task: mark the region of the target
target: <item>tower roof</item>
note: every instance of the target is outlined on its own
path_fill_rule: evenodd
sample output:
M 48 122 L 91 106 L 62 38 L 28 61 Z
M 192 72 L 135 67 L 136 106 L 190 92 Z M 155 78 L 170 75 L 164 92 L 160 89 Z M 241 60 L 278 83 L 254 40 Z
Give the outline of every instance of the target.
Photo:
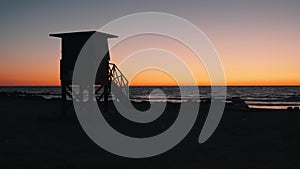
M 94 34 L 98 36 L 100 36 L 104 37 L 108 39 L 109 38 L 116 38 L 119 36 L 114 35 L 101 32 L 95 31 L 84 31 L 82 32 L 73 32 L 61 33 L 57 33 L 49 34 L 49 36 L 60 38 L 69 37 L 80 36 L 84 35 L 82 36 L 90 36 Z

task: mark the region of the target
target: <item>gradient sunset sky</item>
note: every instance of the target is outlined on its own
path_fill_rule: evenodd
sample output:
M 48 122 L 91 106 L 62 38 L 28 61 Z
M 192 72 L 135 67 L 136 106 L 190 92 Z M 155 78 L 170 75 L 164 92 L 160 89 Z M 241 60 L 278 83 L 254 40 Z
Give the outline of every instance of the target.
M 197 0 L 191 1 L 187 0 L 183 1 L 175 0 L 127 1 L 123 0 L 117 1 L 112 0 L 106 1 L 61 1 L 55 0 L 50 2 L 38 1 L 4 1 L 0 4 L 0 21 L 1 27 L 0 50 L 0 86 L 38 86 L 59 85 L 60 40 L 48 37 L 49 33 L 89 30 L 97 30 L 102 26 L 114 19 L 137 12 L 161 12 L 173 14 L 188 20 L 201 29 L 213 43 L 223 64 L 228 85 L 300 85 L 300 0 L 253 0 L 249 1 L 237 0 L 214 0 L 203 2 Z M 122 70 L 132 80 L 131 85 L 173 85 L 174 81 L 167 75 L 158 71 L 141 72 L 133 77 L 130 69 L 122 68 Z M 206 70 L 201 70 L 196 76 L 199 85 L 209 85 L 208 76 L 202 73 Z M 142 52 L 137 54 L 141 59 L 130 63 L 130 67 L 148 61 L 142 58 L 151 54 Z M 118 65 L 123 59 L 122 53 L 112 53 L 112 61 Z M 196 64 L 188 56 L 188 52 L 179 57 L 186 58 L 192 69 L 196 69 Z M 161 63 L 170 58 L 161 53 L 156 53 L 155 57 L 161 56 Z M 159 39 L 168 45 L 168 40 Z M 184 85 L 190 85 L 187 80 Z

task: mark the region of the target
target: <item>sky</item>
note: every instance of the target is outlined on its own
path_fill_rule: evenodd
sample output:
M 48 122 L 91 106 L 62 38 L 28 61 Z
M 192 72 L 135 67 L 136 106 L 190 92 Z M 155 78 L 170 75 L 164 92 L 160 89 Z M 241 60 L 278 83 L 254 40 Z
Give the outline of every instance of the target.
M 3 0 L 0 6 L 0 25 L 1 29 L 0 48 L 0 86 L 40 86 L 59 85 L 60 40 L 48 37 L 50 33 L 89 30 L 97 30 L 108 22 L 123 16 L 139 12 L 161 12 L 173 14 L 188 20 L 202 30 L 211 41 L 218 53 L 224 69 L 227 85 L 300 85 L 300 24 L 299 20 L 300 12 L 300 0 L 253 0 L 249 1 L 237 0 L 214 0 L 202 2 L 198 0 L 187 0 L 183 1 L 175 0 L 128 1 L 124 0 L 117 1 L 113 0 L 105 1 L 60 1 L 56 0 L 50 1 L 9 1 Z M 155 57 L 169 66 L 176 67 L 176 61 L 170 61 L 171 57 L 169 53 L 155 50 L 149 50 L 134 54 L 136 59 L 129 60 L 122 68 L 122 72 L 128 77 L 131 85 L 176 85 L 176 80 L 165 72 L 157 70 L 145 70 L 141 72 L 133 72 L 132 67 L 149 64 L 149 58 Z M 198 85 L 210 85 L 209 78 L 203 66 L 199 63 L 193 62 L 190 55 L 186 53 L 179 56 L 187 62 L 196 77 Z M 111 53 L 111 61 L 119 65 L 126 56 L 121 53 Z M 175 76 L 185 85 L 191 84 L 182 72 L 178 71 Z M 163 45 L 173 45 L 166 39 L 156 39 Z M 131 41 L 124 47 L 124 51 L 129 48 L 131 42 L 133 47 L 135 41 Z

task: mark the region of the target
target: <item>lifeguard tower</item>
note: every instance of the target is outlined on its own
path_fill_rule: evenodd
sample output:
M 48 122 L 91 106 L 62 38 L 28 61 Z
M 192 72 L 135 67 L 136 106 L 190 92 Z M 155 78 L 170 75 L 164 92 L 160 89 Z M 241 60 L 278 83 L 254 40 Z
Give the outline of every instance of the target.
M 117 38 L 117 36 L 100 32 L 94 31 L 86 31 L 82 32 L 73 32 L 52 34 L 48 36 L 54 37 L 61 38 L 61 49 L 60 72 L 61 87 L 62 103 L 62 111 L 64 116 L 66 112 L 66 107 L 68 100 L 72 100 L 75 96 L 74 91 L 72 91 L 72 78 L 75 65 L 77 59 L 80 52 L 84 45 L 91 36 L 97 36 L 97 39 L 100 39 L 101 43 L 100 45 L 105 45 L 103 46 L 98 46 L 102 49 L 106 49 L 108 51 L 101 62 L 97 72 L 97 77 L 96 77 L 94 86 L 92 92 L 97 96 L 95 100 L 103 102 L 103 106 L 105 111 L 107 112 L 107 107 L 111 89 L 112 84 L 122 88 L 124 92 L 128 94 L 128 81 L 122 73 L 114 63 L 110 63 L 110 56 L 108 48 L 108 38 Z M 80 91 L 84 89 L 79 88 Z M 97 57 L 96 55 L 92 57 Z

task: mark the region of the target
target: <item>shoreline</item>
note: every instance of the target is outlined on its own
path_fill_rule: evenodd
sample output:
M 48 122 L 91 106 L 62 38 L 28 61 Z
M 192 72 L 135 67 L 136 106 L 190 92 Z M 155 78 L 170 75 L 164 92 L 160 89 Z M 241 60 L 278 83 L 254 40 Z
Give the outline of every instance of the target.
M 251 104 L 247 104 L 245 101 L 238 97 L 228 97 L 230 98 L 226 98 L 226 106 L 232 106 L 238 109 L 240 108 L 244 108 L 248 107 L 250 109 L 257 110 L 255 109 L 262 110 L 284 110 L 295 111 L 299 111 L 300 107 L 300 106 L 284 106 L 287 108 L 273 108 L 276 107 L 276 103 L 272 106 L 265 106 L 268 104 L 261 104 L 261 106 L 254 106 Z M 34 98 L 40 98 L 51 101 L 56 100 L 61 100 L 60 94 L 40 93 L 36 93 L 20 92 L 14 91 L 16 92 L 0 92 L 0 97 L 12 97 L 19 98 L 17 97 Z M 179 100 L 173 101 L 168 100 L 164 101 L 159 101 L 153 100 L 155 101 L 143 100 L 139 100 L 135 98 L 130 98 L 131 102 L 134 103 L 148 102 L 155 103 L 165 102 L 166 103 L 197 103 L 204 104 L 208 102 L 212 102 L 210 98 L 202 98 L 198 101 L 192 100 L 183 101 Z M 284 105 L 278 104 L 282 107 Z M 71 101 L 73 100 L 68 100 Z

